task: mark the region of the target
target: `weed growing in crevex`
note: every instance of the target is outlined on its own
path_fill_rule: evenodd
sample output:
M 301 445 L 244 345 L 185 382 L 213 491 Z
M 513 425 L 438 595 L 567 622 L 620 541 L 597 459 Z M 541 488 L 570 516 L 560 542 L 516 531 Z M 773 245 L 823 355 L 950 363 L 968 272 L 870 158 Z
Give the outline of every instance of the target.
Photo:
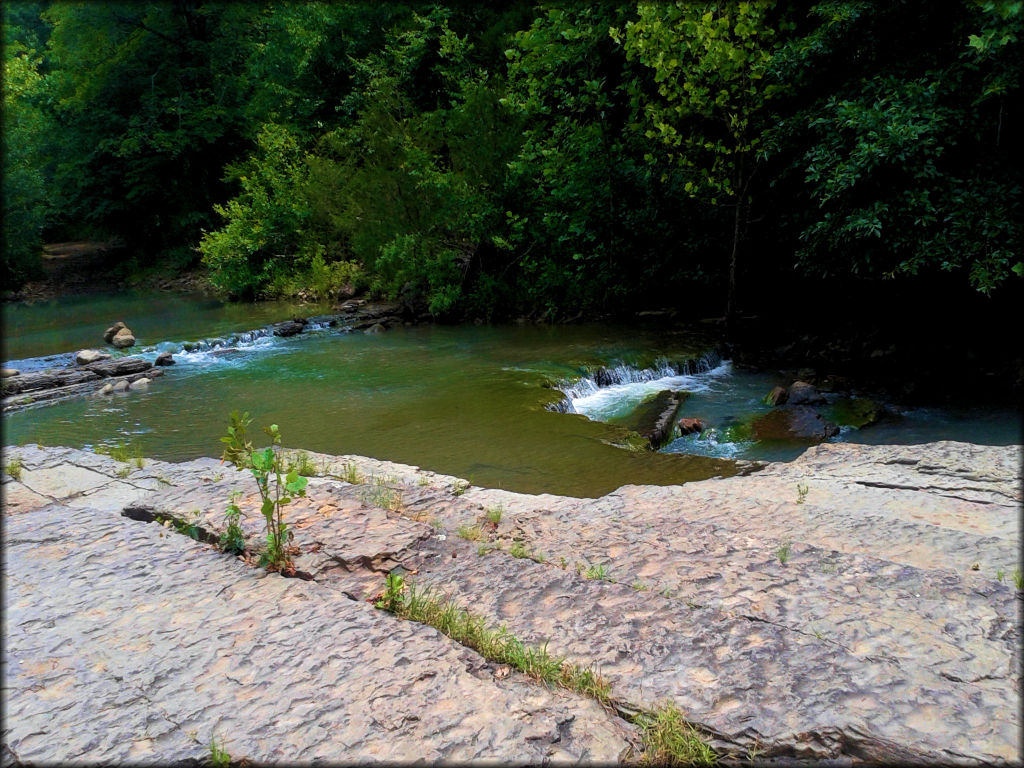
M 347 462 L 343 464 L 340 479 L 354 485 L 363 483 L 363 478 L 359 472 L 357 466 L 353 463 Z
M 226 527 L 219 540 L 219 545 L 224 552 L 235 554 L 242 554 L 245 549 L 245 537 L 240 525 L 241 511 L 237 504 L 237 499 L 241 496 L 241 491 L 233 491 L 230 496 L 229 504 L 225 512 Z
M 430 625 L 460 643 L 475 650 L 488 659 L 514 667 L 525 674 L 550 686 L 556 686 L 586 694 L 606 705 L 610 700 L 610 685 L 591 669 L 582 668 L 550 654 L 546 644 L 538 647 L 525 644 L 502 627 L 497 630 L 487 627 L 484 617 L 473 615 L 448 600 L 437 600 L 430 590 L 422 590 L 406 583 L 402 577 L 389 574 L 384 590 L 375 602 L 376 606 L 407 619 Z
M 513 557 L 518 558 L 524 558 L 529 557 L 529 552 L 521 541 L 513 541 L 508 553 Z
M 22 474 L 22 464 L 20 456 L 12 456 L 10 460 L 6 463 L 5 468 L 6 473 L 16 481 L 20 481 Z
M 287 467 L 287 471 L 296 471 L 300 476 L 310 477 L 318 475 L 317 467 L 311 457 L 304 451 L 300 451 L 293 455 Z
M 1005 574 L 1004 570 L 1000 568 L 1001 569 L 997 569 L 996 574 L 996 579 L 1000 582 L 1002 582 L 1004 578 Z
M 156 479 L 158 483 L 170 486 L 174 484 L 163 475 L 157 475 Z
M 805 500 L 809 490 L 808 486 L 801 484 L 797 484 L 798 496 L 796 503 L 799 504 L 803 504 Z
M 479 541 L 483 538 L 483 534 L 479 526 L 462 525 L 457 530 L 457 535 L 466 540 L 475 542 Z
M 790 556 L 790 550 L 791 544 L 787 541 L 782 544 L 776 551 L 776 555 L 780 563 L 784 565 L 788 560 Z
M 635 580 L 631 586 L 636 591 L 646 591 L 650 588 L 645 584 L 639 580 Z
M 128 477 L 131 471 L 130 467 L 126 466 L 118 469 L 116 474 L 119 478 L 124 479 Z
M 1024 591 L 1024 575 L 1022 575 L 1021 568 L 1014 569 L 1013 575 L 1015 586 L 1018 591 Z
M 591 565 L 586 571 L 585 576 L 588 579 L 595 580 L 610 581 L 610 577 L 603 565 Z
M 398 482 L 392 477 L 374 477 L 372 483 L 362 493 L 363 500 L 372 505 L 392 511 L 400 511 L 403 505 L 403 494 L 401 489 L 393 487 L 388 484 Z
M 210 757 L 209 762 L 212 768 L 228 768 L 231 761 L 230 755 L 216 743 L 215 739 L 211 736 L 210 749 Z
M 293 496 L 304 496 L 308 478 L 299 476 L 295 469 L 285 472 L 280 454 L 275 448 L 281 443 L 280 431 L 275 423 L 263 430 L 271 439 L 271 445 L 258 452 L 247 438 L 247 428 L 251 421 L 247 412 L 239 416 L 238 410 L 230 413 L 230 421 L 227 435 L 219 439 L 226 445 L 221 458 L 241 470 L 249 470 L 255 478 L 262 501 L 261 510 L 266 522 L 266 549 L 261 558 L 261 565 L 266 565 L 269 570 L 294 571 L 287 550 L 287 545 L 292 535 L 283 519 L 283 507 L 292 501 Z M 275 482 L 271 489 L 271 477 Z
M 641 728 L 645 748 L 641 762 L 646 765 L 669 765 L 709 766 L 715 764 L 717 757 L 708 745 L 702 740 L 698 731 L 686 721 L 681 710 L 672 702 L 663 705 L 651 713 L 643 713 L 636 719 Z
M 135 466 L 140 469 L 144 467 L 144 459 L 140 447 L 136 445 L 129 445 L 125 443 L 119 443 L 109 446 L 100 444 L 94 447 L 94 453 L 101 455 L 108 455 L 114 460 L 126 463 L 134 463 Z
M 456 496 L 461 496 L 467 491 L 470 486 L 469 482 L 462 480 L 458 480 L 453 483 L 452 490 L 452 494 Z
M 486 509 L 486 520 L 496 527 L 501 521 L 504 511 L 502 506 L 498 504 L 498 506 Z

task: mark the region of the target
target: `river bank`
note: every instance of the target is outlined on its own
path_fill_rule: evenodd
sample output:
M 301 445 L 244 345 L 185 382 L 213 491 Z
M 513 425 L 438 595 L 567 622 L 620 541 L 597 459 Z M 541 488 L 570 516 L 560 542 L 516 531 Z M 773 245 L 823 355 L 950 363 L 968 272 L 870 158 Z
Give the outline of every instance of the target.
M 475 487 L 457 478 L 357 456 L 305 455 L 309 495 L 286 509 L 307 581 L 271 575 L 174 530 L 189 528 L 215 537 L 224 529 L 224 505 L 237 490 L 250 546 L 261 540 L 252 479 L 213 460 L 126 463 L 79 450 L 26 446 L 8 450 L 4 482 L 8 721 L 4 752 L 22 761 L 103 760 L 164 763 L 207 756 L 213 737 L 236 759 L 264 761 L 327 759 L 570 760 L 613 762 L 637 756 L 644 743 L 626 714 L 674 702 L 718 754 L 813 760 L 836 758 L 1012 764 L 1019 756 L 1019 530 L 1021 448 L 937 443 L 917 446 L 823 445 L 750 475 L 662 487 L 627 486 L 599 499 L 539 496 Z M 610 710 L 577 693 L 547 689 L 423 626 L 372 608 L 389 572 L 431 589 L 529 643 L 599 672 L 610 684 Z

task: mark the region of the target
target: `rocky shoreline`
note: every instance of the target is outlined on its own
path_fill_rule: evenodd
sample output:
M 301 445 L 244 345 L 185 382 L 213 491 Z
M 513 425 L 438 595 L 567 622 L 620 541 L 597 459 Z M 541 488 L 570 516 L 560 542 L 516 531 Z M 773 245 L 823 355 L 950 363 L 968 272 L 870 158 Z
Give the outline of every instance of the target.
M 67 362 L 40 371 L 28 372 L 4 368 L 2 382 L 2 412 L 7 413 L 47 402 L 81 396 L 104 395 L 146 387 L 174 364 L 172 355 L 163 352 L 152 362 L 138 356 L 114 357 L 109 353 L 98 350 L 81 350 L 76 353 L 53 357 L 67 358 Z M 308 326 L 343 327 L 351 332 L 380 333 L 392 327 L 422 322 L 428 318 L 403 316 L 400 304 L 386 302 L 370 302 L 363 298 L 343 302 L 333 314 L 294 318 L 276 323 L 262 330 L 269 335 L 288 337 L 303 333 Z M 135 337 L 119 320 L 103 336 L 103 342 L 116 348 L 135 346 Z M 185 349 L 198 348 L 199 343 L 186 342 Z M 131 342 L 118 343 L 123 336 Z
M 146 459 L 142 467 L 74 449 L 25 446 L 7 449 L 4 486 L 7 647 L 4 762 L 104 761 L 160 764 L 208 758 L 213 738 L 237 761 L 290 762 L 310 760 L 620 762 L 639 758 L 644 742 L 627 715 L 672 701 L 722 758 L 852 763 L 875 760 L 1009 765 L 1020 761 L 1019 515 L 1022 448 L 942 442 L 913 446 L 819 445 L 789 464 L 772 463 L 754 474 L 665 487 L 627 486 L 599 499 L 535 496 L 470 486 L 460 479 L 361 456 L 291 455 L 311 475 L 306 495 L 287 508 L 302 579 L 285 579 L 207 545 L 225 529 L 224 509 L 235 491 L 249 545 L 258 551 L 262 522 L 252 478 L 210 458 L 174 464 Z M 532 681 L 421 625 L 373 607 L 388 573 L 447 596 L 493 626 L 601 674 L 610 684 L 611 705 Z

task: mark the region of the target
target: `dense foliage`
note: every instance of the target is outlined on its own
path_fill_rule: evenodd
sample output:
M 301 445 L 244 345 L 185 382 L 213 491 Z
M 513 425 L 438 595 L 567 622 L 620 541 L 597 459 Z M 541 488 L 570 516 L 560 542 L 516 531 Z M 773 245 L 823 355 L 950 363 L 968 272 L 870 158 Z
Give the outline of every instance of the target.
M 920 0 L 831 0 L 813 5 L 772 1 L 385 4 L 361 2 L 232 3 L 221 0 L 80 3 L 11 1 L 4 4 L 3 281 L 16 284 L 34 276 L 42 239 L 121 236 L 131 253 L 180 268 L 200 259 L 223 294 L 246 299 L 300 291 L 330 299 L 343 288 L 366 288 L 442 317 L 500 317 L 523 311 L 556 318 L 709 298 L 706 305 L 732 315 L 758 289 L 794 278 L 918 282 L 947 271 L 978 292 L 995 293 L 1022 275 L 1021 80 L 1024 3 L 972 0 L 938 5 Z

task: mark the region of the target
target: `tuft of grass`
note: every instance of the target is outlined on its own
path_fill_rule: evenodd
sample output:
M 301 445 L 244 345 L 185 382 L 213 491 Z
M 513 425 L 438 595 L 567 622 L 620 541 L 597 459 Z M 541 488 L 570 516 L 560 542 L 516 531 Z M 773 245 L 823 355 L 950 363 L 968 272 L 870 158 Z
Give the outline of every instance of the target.
M 397 512 L 402 508 L 404 501 L 401 489 L 388 484 L 397 482 L 393 477 L 374 477 L 372 484 L 362 493 L 364 501 L 378 507 Z
M 124 466 L 117 470 L 116 474 L 119 478 L 124 479 L 128 477 L 131 471 L 130 466 Z
M 465 540 L 474 542 L 479 541 L 483 538 L 483 533 L 479 526 L 461 525 L 457 530 L 457 535 Z
M 132 463 L 141 470 L 144 466 L 144 459 L 141 449 L 138 445 L 131 445 L 121 442 L 110 446 L 100 444 L 95 446 L 93 451 L 97 454 L 110 456 L 114 460 L 126 463 Z
M 156 478 L 157 482 L 166 485 L 171 486 L 174 484 L 163 475 L 159 474 Z
M 1005 575 L 1005 571 L 1001 568 L 999 568 L 996 572 L 996 579 L 1000 582 L 1004 581 L 1003 580 Z
M 530 556 L 528 551 L 525 546 L 521 541 L 513 541 L 508 553 L 513 557 L 518 558 L 526 558 Z
M 20 456 L 15 455 L 6 463 L 5 468 L 6 473 L 16 481 L 21 481 L 23 465 Z
M 585 573 L 585 577 L 588 579 L 595 580 L 610 581 L 610 577 L 603 565 L 597 564 L 599 565 L 593 565 L 588 568 Z
M 804 503 L 809 490 L 808 486 L 804 484 L 797 484 L 798 496 L 796 502 L 798 505 Z
M 295 471 L 298 475 L 308 477 L 316 476 L 318 473 L 318 469 L 312 458 L 304 451 L 300 451 L 292 455 L 291 459 L 287 466 L 286 471 Z
M 375 606 L 402 618 L 431 626 L 457 642 L 476 651 L 489 660 L 510 666 L 547 686 L 564 688 L 589 697 L 609 709 L 613 706 L 611 686 L 594 668 L 569 663 L 564 658 L 551 655 L 546 642 L 540 646 L 528 645 L 508 631 L 506 625 L 496 629 L 487 625 L 485 618 L 458 607 L 450 598 L 440 599 L 431 591 L 406 582 L 402 576 L 392 573 L 386 579 L 384 591 L 376 597 Z M 712 766 L 718 758 L 694 726 L 687 722 L 676 705 L 668 703 L 651 712 L 641 711 L 630 718 L 640 727 L 644 745 L 643 764 Z
M 420 487 L 426 487 L 430 485 L 430 481 L 428 477 L 424 476 L 420 476 L 417 481 L 417 485 Z
M 641 728 L 644 747 L 641 763 L 645 765 L 676 766 L 710 766 L 716 764 L 717 756 L 701 738 L 700 734 L 685 718 L 681 710 L 673 703 L 666 703 L 650 713 L 643 713 L 637 717 L 637 721 Z
M 590 696 L 607 705 L 610 700 L 610 685 L 595 670 L 568 663 L 562 658 L 550 655 L 546 643 L 540 646 L 528 645 L 510 633 L 505 626 L 495 629 L 487 626 L 484 617 L 472 614 L 456 605 L 449 599 L 441 600 L 429 589 L 419 589 L 414 585 L 406 583 L 402 577 L 389 574 L 385 591 L 377 598 L 376 606 L 406 619 L 430 625 L 457 642 L 475 650 L 488 659 L 511 666 L 532 678 L 553 687 L 561 687 Z
M 778 558 L 779 562 L 784 565 L 788 560 L 790 556 L 790 551 L 791 543 L 788 541 L 780 545 L 775 554 Z
M 461 496 L 467 491 L 470 486 L 469 482 L 464 480 L 458 480 L 453 483 L 452 488 L 452 494 L 455 496 Z
M 344 481 L 354 485 L 360 484 L 363 482 L 363 478 L 355 464 L 346 461 L 342 466 L 341 473 L 339 477 Z
M 502 506 L 498 504 L 498 506 L 486 509 L 486 520 L 496 527 L 501 521 L 504 511 Z
M 636 591 L 645 591 L 649 589 L 649 587 L 641 581 L 637 580 L 632 583 L 632 588 Z
M 210 748 L 210 755 L 209 762 L 212 768 L 227 768 L 230 764 L 231 760 L 230 756 L 221 746 L 217 745 L 215 738 L 211 737 Z
M 1024 591 L 1024 575 L 1022 575 L 1021 568 L 1016 568 L 1013 573 L 1013 577 L 1015 585 L 1017 591 Z

